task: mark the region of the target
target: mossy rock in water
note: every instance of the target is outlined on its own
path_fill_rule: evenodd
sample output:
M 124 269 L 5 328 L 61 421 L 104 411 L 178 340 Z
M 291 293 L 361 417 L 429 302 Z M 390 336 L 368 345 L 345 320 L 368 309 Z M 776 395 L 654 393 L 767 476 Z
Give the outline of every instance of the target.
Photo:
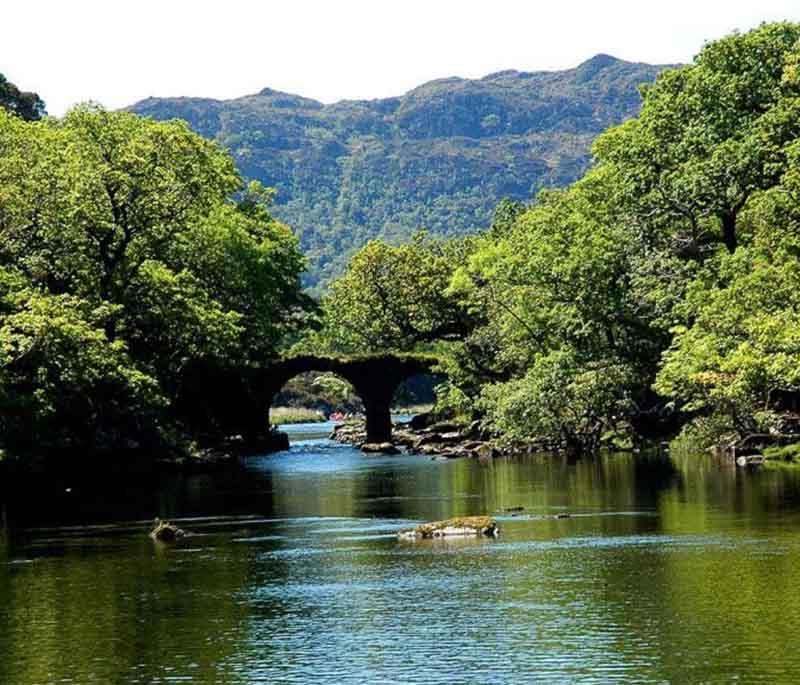
M 186 532 L 167 521 L 162 521 L 156 517 L 154 523 L 154 527 L 150 533 L 150 537 L 157 541 L 167 543 L 171 543 L 175 542 L 179 539 L 186 536 Z
M 495 521 L 490 516 L 473 516 L 469 517 L 459 517 L 423 524 L 413 529 L 399 533 L 399 537 L 403 539 L 429 539 L 449 537 L 464 537 L 484 535 L 493 537 L 498 534 L 499 529 Z

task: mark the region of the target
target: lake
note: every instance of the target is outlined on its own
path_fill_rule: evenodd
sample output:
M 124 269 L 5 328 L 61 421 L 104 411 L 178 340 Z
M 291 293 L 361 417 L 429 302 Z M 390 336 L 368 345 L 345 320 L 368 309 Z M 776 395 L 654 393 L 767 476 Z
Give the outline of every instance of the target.
M 800 564 L 800 471 L 786 467 L 749 472 L 713 464 L 705 458 L 611 454 L 583 460 L 541 456 L 497 459 L 485 465 L 472 460 L 435 461 L 419 455 L 369 456 L 325 439 L 328 425 L 291 426 L 291 450 L 250 460 L 239 472 L 61 483 L 46 492 L 18 492 L 6 506 L 0 545 L 0 684 L 27 685 L 49 683 L 493 683 L 528 682 L 635 683 L 691 682 L 796 683 L 800 678 L 800 585 L 794 576 Z M 422 521 L 485 512 L 494 514 L 502 527 L 498 539 L 399 542 L 396 532 Z M 169 548 L 155 544 L 146 535 L 155 515 L 176 520 L 194 535 Z

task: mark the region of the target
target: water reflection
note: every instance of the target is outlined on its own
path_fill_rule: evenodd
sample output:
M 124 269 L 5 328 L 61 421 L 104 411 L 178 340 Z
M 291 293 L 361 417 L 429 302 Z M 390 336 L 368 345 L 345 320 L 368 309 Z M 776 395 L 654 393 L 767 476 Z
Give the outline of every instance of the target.
M 506 682 L 519 680 L 609 682 L 793 682 L 800 666 L 800 607 L 791 572 L 800 561 L 800 472 L 788 469 L 743 473 L 691 457 L 671 459 L 620 454 L 576 461 L 552 457 L 504 459 L 485 465 L 465 460 L 439 462 L 418 456 L 366 456 L 297 428 L 290 452 L 252 460 L 241 472 L 73 485 L 81 496 L 37 500 L 21 493 L 8 504 L 9 533 L 0 537 L 0 683 L 330 682 Z M 498 511 L 503 531 L 499 540 L 407 543 L 396 540 L 396 531 L 418 520 Z M 195 535 L 173 548 L 156 547 L 145 535 L 146 522 L 154 516 L 180 518 Z M 54 520 L 76 525 L 52 527 Z

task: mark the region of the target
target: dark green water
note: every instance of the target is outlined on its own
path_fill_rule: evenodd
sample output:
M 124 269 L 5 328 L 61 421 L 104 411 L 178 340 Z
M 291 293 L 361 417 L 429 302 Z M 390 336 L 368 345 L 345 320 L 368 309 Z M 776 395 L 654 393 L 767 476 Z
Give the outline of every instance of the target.
M 683 462 L 621 455 L 575 462 L 539 459 L 434 462 L 417 456 L 366 457 L 351 449 L 320 440 L 296 443 L 288 453 L 253 460 L 240 474 L 180 477 L 150 482 L 65 483 L 73 490 L 44 502 L 29 494 L 8 505 L 8 527 L 0 540 L 0 683 L 153 683 L 574 682 L 599 683 L 800 682 L 800 472 L 786 469 L 747 474 L 688 459 Z M 523 505 L 523 515 L 500 515 L 500 539 L 410 543 L 397 541 L 396 531 L 416 521 L 490 512 Z M 146 537 L 146 517 L 177 517 L 194 535 L 173 548 L 158 547 Z M 47 524 L 48 517 L 72 523 L 58 528 Z M 572 518 L 552 518 L 565 510 Z

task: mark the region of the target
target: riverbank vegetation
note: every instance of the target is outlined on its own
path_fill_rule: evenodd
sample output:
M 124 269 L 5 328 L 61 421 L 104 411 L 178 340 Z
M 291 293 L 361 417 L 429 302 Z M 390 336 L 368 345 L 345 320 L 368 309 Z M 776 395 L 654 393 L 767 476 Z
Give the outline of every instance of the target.
M 492 229 L 476 237 L 449 243 L 419 238 L 399 248 L 374 241 L 358 253 L 324 300 L 323 341 L 332 348 L 349 351 L 432 349 L 442 353 L 448 381 L 439 388 L 439 411 L 476 417 L 503 440 L 587 448 L 696 431 L 707 442 L 750 432 L 791 433 L 800 394 L 800 79 L 800 25 L 778 22 L 708 44 L 691 65 L 663 72 L 652 86 L 644 87 L 642 114 L 597 138 L 591 171 L 567 189 L 543 191 L 529 207 L 508 201 L 499 206 Z
M 290 424 L 307 423 L 318 423 L 326 421 L 326 416 L 319 411 L 307 408 L 275 406 L 270 409 L 269 416 L 270 424 L 277 426 Z
M 341 353 L 430 352 L 440 360 L 436 413 L 460 418 L 506 443 L 589 450 L 681 435 L 707 445 L 757 432 L 790 440 L 800 422 L 800 102 L 800 24 L 776 23 L 709 43 L 690 65 L 665 71 L 645 88 L 640 115 L 596 138 L 590 171 L 566 189 L 542 191 L 531 204 L 503 200 L 484 233 L 448 240 L 419 231 L 408 244 L 367 243 L 316 305 L 300 289 L 304 260 L 292 231 L 269 215 L 272 191 L 242 179 L 228 154 L 178 121 L 164 123 L 88 105 L 75 108 L 62 119 L 44 118 L 42 101 L 0 85 L 29 108 L 0 103 L 0 447 L 15 449 L 115 449 L 121 446 L 156 448 L 265 431 L 265 402 L 248 385 L 248 371 L 286 352 Z M 285 392 L 303 396 L 326 393 L 340 402 L 359 402 L 338 378 L 316 376 L 298 380 Z
M 254 183 L 245 186 L 229 155 L 179 122 L 159 123 L 130 114 L 81 105 L 62 118 L 29 122 L 0 108 L 0 433 L 3 445 L 17 451 L 73 448 L 77 450 L 172 447 L 193 438 L 238 433 L 225 419 L 247 416 L 247 393 L 226 393 L 227 414 L 202 422 L 195 419 L 216 391 L 213 370 L 262 362 L 276 356 L 284 338 L 300 328 L 311 303 L 301 291 L 299 277 L 305 263 L 292 232 L 269 215 L 270 192 Z

